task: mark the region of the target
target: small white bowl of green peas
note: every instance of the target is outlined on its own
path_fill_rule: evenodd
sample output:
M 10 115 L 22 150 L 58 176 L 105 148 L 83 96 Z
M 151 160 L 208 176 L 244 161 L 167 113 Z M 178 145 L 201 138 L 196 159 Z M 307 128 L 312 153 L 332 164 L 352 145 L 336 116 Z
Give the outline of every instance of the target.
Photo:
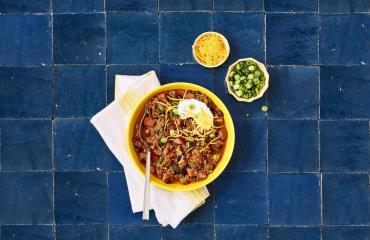
M 227 84 L 228 92 L 232 95 L 239 101 L 247 102 L 251 102 L 263 96 L 267 89 L 269 84 L 269 75 L 266 69 L 265 65 L 253 58 L 244 58 L 238 60 L 229 67 L 225 80 Z

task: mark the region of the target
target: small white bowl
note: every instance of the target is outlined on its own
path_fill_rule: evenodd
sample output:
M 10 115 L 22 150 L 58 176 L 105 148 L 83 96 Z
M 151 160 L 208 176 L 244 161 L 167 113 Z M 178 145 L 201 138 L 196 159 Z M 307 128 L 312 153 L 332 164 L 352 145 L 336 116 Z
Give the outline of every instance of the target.
M 210 32 L 205 32 L 199 35 L 195 40 L 192 46 L 192 51 L 194 59 L 201 65 L 207 68 L 214 68 L 219 66 L 224 63 L 227 59 L 229 55 L 230 51 L 230 47 L 228 42 L 226 38 L 221 34 L 217 32 L 208 31 Z M 224 60 L 219 63 L 215 65 L 206 65 L 200 62 L 200 61 L 197 57 L 194 51 L 195 45 L 195 43 L 203 36 L 207 34 L 213 34 L 218 36 L 221 38 L 225 45 L 226 46 L 227 54 Z
M 236 62 L 229 66 L 228 71 L 225 78 L 226 84 L 227 84 L 228 92 L 232 95 L 239 101 L 248 102 L 252 102 L 257 99 L 262 97 L 263 95 L 266 91 L 269 85 L 269 75 L 264 64 L 260 62 L 253 58 L 244 58 L 236 61 Z M 237 63 L 241 62 L 242 61 L 251 61 L 255 62 L 260 70 L 261 71 L 262 71 L 265 77 L 265 83 L 263 87 L 260 91 L 258 95 L 254 97 L 246 99 L 247 98 L 238 97 L 231 88 L 231 87 L 228 80 L 230 74 L 233 70 Z

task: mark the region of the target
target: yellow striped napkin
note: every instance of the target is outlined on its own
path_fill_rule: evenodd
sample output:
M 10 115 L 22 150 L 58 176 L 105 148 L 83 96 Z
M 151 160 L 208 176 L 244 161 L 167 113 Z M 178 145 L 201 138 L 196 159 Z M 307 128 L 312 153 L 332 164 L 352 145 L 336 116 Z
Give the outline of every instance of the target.
M 126 148 L 125 135 L 131 113 L 142 96 L 149 92 L 160 85 L 157 76 L 153 70 L 143 75 L 137 76 L 116 75 L 115 84 L 115 101 L 110 104 L 91 119 L 91 123 L 95 126 L 98 131 L 111 151 L 124 167 L 131 205 L 133 213 L 143 211 L 144 178 L 137 170 L 130 159 Z M 206 187 L 197 190 L 186 192 L 176 192 L 166 191 L 151 184 L 150 209 L 154 210 L 158 222 L 164 226 L 169 224 L 174 228 L 190 213 L 203 204 L 209 193 Z

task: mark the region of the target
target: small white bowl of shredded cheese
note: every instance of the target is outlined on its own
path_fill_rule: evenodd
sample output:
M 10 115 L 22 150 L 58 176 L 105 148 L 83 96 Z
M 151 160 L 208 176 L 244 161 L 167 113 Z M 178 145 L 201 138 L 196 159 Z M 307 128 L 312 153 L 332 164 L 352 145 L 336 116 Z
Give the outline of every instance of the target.
M 194 42 L 192 46 L 193 55 L 196 61 L 201 65 L 207 68 L 214 68 L 219 66 L 225 62 L 229 55 L 230 51 L 229 44 L 227 40 L 222 34 L 215 32 L 204 32 L 197 37 Z

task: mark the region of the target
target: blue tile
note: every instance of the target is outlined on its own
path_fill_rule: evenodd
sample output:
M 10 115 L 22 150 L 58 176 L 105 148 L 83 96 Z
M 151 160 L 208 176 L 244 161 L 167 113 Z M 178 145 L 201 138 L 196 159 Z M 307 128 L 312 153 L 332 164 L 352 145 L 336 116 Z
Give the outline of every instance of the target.
M 54 127 L 55 165 L 56 170 L 78 171 L 91 170 L 100 170 L 105 169 L 108 162 L 113 160 L 114 157 L 94 127 L 89 121 L 89 119 L 56 119 L 54 123 Z
M 0 172 L 0 213 L 0 224 L 51 224 L 54 222 L 53 213 L 52 194 L 53 194 L 52 190 L 53 186 L 51 173 L 11 172 Z
M 264 33 L 265 29 L 264 20 L 264 15 L 261 13 L 242 13 L 222 12 L 218 12 L 214 14 L 214 30 L 224 35 L 227 39 L 229 43 L 230 47 L 230 54 L 226 64 L 230 64 L 241 58 L 250 57 L 256 58 L 258 60 L 264 62 Z
M 352 1 L 344 0 L 320 0 L 319 3 L 320 12 L 325 13 L 345 13 L 360 12 L 364 12 L 366 13 L 370 11 L 370 2 L 367 0 L 350 0 Z
M 130 201 L 126 182 L 125 177 L 123 172 L 110 172 L 108 175 L 108 187 L 109 185 L 108 194 L 108 221 L 110 224 L 141 225 L 148 225 L 158 224 L 155 218 L 153 211 L 150 211 L 150 221 L 142 221 L 142 213 L 133 213 L 132 210 Z
M 324 227 L 323 230 L 323 240 L 368 240 L 370 235 L 370 227 L 368 226 L 340 226 L 336 227 Z
M 267 94 L 267 99 L 269 107 L 268 116 L 270 118 L 318 118 L 319 96 L 319 69 L 315 67 L 293 66 L 279 66 L 274 67 L 269 67 L 268 71 L 270 75 L 270 79 L 269 88 Z
M 53 12 L 56 13 L 70 13 L 91 12 L 99 12 L 104 11 L 104 0 L 87 0 L 89 1 L 83 0 L 52 0 L 53 2 Z
M 318 227 L 270 227 L 269 232 L 270 240 L 280 240 L 284 239 L 295 240 L 320 240 L 320 228 Z
M 90 65 L 82 66 L 67 66 L 56 66 L 54 71 L 55 91 L 55 113 L 57 117 L 82 117 L 91 116 L 95 114 L 105 107 L 106 97 L 106 81 L 105 66 Z
M 233 119 L 240 118 L 265 118 L 266 114 L 261 110 L 261 106 L 266 105 L 266 99 L 264 96 L 259 99 L 254 101 L 251 103 L 242 102 L 238 102 L 232 95 L 228 93 L 225 81 L 225 77 L 227 73 L 227 67 L 220 67 L 215 69 L 214 76 L 214 89 L 217 96 L 221 99 L 228 109 L 233 118 Z
M 131 226 L 115 225 L 111 225 L 110 228 L 110 238 L 108 239 L 115 240 L 119 240 L 123 239 L 128 240 L 160 240 L 161 238 L 161 227 L 159 226 Z
M 45 13 L 50 11 L 50 0 L 36 0 L 32 1 L 26 0 L 16 0 L 18 1 L 10 0 L 0 0 L 0 13 Z
M 241 171 L 258 170 L 262 170 L 262 171 L 266 169 L 266 134 L 265 119 L 233 119 L 234 123 L 236 139 L 235 146 L 232 157 L 226 171 Z
M 167 227 L 163 229 L 163 240 L 175 240 L 179 239 L 184 240 L 194 240 L 194 238 L 197 240 L 210 240 L 214 239 L 214 226 L 212 225 L 196 224 L 181 224 L 183 225 L 179 225 L 176 229 L 170 228 L 172 227 Z
M 187 82 L 196 84 L 204 87 L 212 91 L 214 90 L 213 81 L 213 71 L 209 69 L 205 68 L 198 64 L 181 64 L 177 65 L 173 64 L 160 64 L 160 81 L 162 85 L 165 84 L 175 82 Z
M 264 6 L 263 0 L 214 0 L 214 10 L 217 11 L 263 11 L 263 4 Z
M 330 225 L 334 224 L 338 225 L 351 224 L 370 224 L 370 205 L 369 182 L 369 178 L 368 174 L 324 174 L 323 177 L 323 218 L 324 225 Z
M 215 185 L 211 184 L 206 186 L 210 194 L 210 196 L 206 199 L 205 203 L 187 216 L 182 222 L 183 223 L 198 223 L 213 224 L 214 222 L 214 186 Z
M 159 0 L 123 0 L 125 1 L 119 0 L 106 0 L 106 10 L 109 11 L 156 11 L 157 9 L 157 1 Z
M 64 14 L 62 15 L 55 15 L 53 19 L 54 33 L 53 31 L 54 39 L 54 59 L 55 63 L 60 64 L 104 64 L 105 62 L 105 18 L 104 14 Z
M 93 225 L 57 225 L 56 228 L 56 239 L 61 240 L 108 240 L 108 227 L 107 225 L 99 224 L 95 224 Z
M 268 12 L 317 12 L 317 10 L 318 0 L 286 0 L 282 1 L 274 0 L 266 0 L 265 3 L 265 10 Z
M 262 226 L 245 226 L 225 225 L 216 225 L 216 239 L 219 240 L 267 240 L 267 231 L 266 227 Z
M 265 224 L 267 221 L 267 210 L 266 187 L 266 177 L 264 173 L 249 173 L 241 172 L 235 173 L 225 172 L 215 181 L 215 224 Z
M 311 120 L 268 120 L 268 167 L 271 172 L 312 172 L 318 170 L 319 162 L 319 154 L 318 150 L 319 148 L 318 125 L 317 121 Z
M 112 102 L 114 100 L 115 88 L 115 75 L 141 75 L 146 73 L 152 70 L 154 70 L 159 78 L 159 65 L 154 65 L 151 64 L 147 65 L 111 65 L 107 66 L 107 99 L 108 103 Z
M 301 65 L 316 64 L 318 63 L 318 15 L 314 14 L 267 14 L 267 25 L 266 42 L 267 47 L 266 52 L 268 64 L 280 64 L 284 65 L 293 64 Z
M 19 67 L 0 67 L 0 118 L 19 118 L 32 117 L 36 118 L 40 117 L 51 117 L 52 91 L 52 72 L 50 67 L 29 67 L 25 68 Z
M 332 121 L 326 122 L 322 121 L 320 124 L 320 139 L 321 148 L 320 146 L 321 155 L 320 159 L 321 163 L 321 170 L 325 172 L 337 172 L 360 171 L 370 171 L 370 153 L 369 148 L 370 144 L 369 131 L 369 121 Z
M 316 225 L 320 224 L 320 195 L 319 176 L 312 174 L 273 174 L 269 176 L 269 190 L 270 224 L 281 225 L 287 225 L 291 224 L 296 225 Z
M 35 15 L 4 15 L 0 17 L 0 28 L 4 34 L 0 34 L 0 64 L 7 65 L 30 65 L 51 64 L 51 48 L 52 44 L 50 22 L 50 17 L 46 15 L 39 16 Z
M 204 11 L 212 11 L 213 9 L 213 1 L 211 0 L 159 0 L 159 10 L 162 11 L 195 11 L 199 10 Z
M 367 42 L 370 32 L 370 15 L 350 15 L 339 14 L 335 15 L 321 15 L 320 42 L 320 64 L 370 64 L 370 46 Z M 349 32 L 348 29 L 352 29 Z
M 139 12 L 122 12 L 120 13 L 111 13 L 107 15 L 107 47 L 108 63 L 123 64 L 146 64 L 157 63 L 159 55 L 158 45 L 158 17 L 157 13 Z
M 77 224 L 100 223 L 107 223 L 107 175 L 103 172 L 56 172 L 55 175 L 54 197 L 55 211 L 55 220 L 56 224 Z
M 0 159 L 1 169 L 7 171 L 38 170 L 48 170 L 52 169 L 52 139 L 51 120 L 0 120 L 0 127 L 1 134 L 0 139 Z
M 8 225 L 10 226 L 2 226 L 1 229 L 1 235 L 0 235 L 2 240 L 55 240 L 54 236 L 53 227 L 52 225 L 24 225 L 14 226 Z
M 160 61 L 167 63 L 179 63 L 194 62 L 192 54 L 192 45 L 197 36 L 202 33 L 211 30 L 211 14 L 203 12 L 181 12 L 175 13 L 160 13 Z
M 370 107 L 369 109 L 370 101 L 369 95 L 370 87 L 370 66 L 322 66 L 320 70 L 320 108 L 321 118 L 325 119 L 361 118 L 370 118 Z

